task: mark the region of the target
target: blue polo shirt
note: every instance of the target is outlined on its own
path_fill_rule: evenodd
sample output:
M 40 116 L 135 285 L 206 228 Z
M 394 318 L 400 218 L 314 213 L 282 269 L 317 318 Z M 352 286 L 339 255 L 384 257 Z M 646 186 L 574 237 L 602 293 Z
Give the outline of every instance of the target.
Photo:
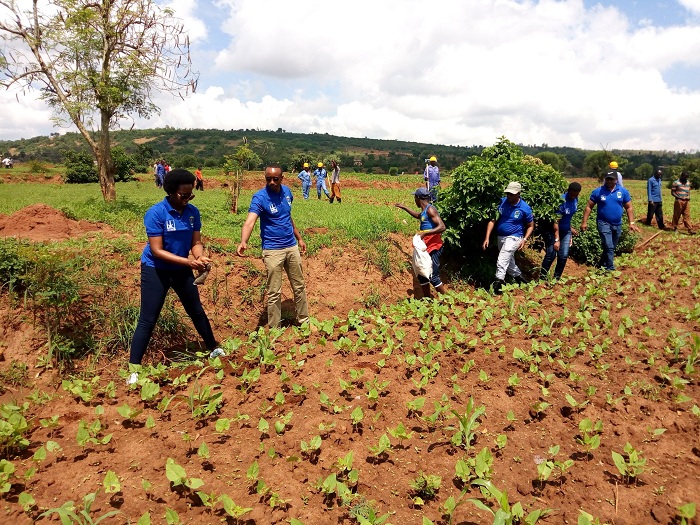
M 187 204 L 181 214 L 171 206 L 167 198 L 151 207 L 145 214 L 144 221 L 147 237 L 163 237 L 163 247 L 166 251 L 182 257 L 188 257 L 192 244 L 192 239 L 194 231 L 201 231 L 201 220 L 199 210 L 191 204 Z M 172 269 L 181 269 L 183 266 L 166 262 L 155 257 L 152 253 L 148 243 L 142 253 L 141 261 L 144 265 L 157 268 Z
M 576 213 L 578 204 L 578 198 L 571 200 L 567 199 L 568 191 L 561 196 L 563 200 L 558 208 L 556 213 L 560 216 L 558 224 L 559 226 L 559 232 L 562 236 L 570 231 L 571 227 L 571 221 L 574 214 Z
M 262 244 L 262 248 L 270 250 L 289 248 L 297 244 L 293 229 L 291 214 L 293 196 L 289 187 L 282 185 L 279 194 L 269 190 L 267 186 L 254 194 L 248 211 L 254 213 L 260 217 L 260 228 Z
M 498 207 L 499 217 L 496 223 L 496 234 L 499 236 L 514 236 L 523 237 L 525 232 L 526 225 L 533 221 L 533 215 L 531 207 L 521 198 L 516 205 L 510 205 L 505 197 L 503 197 Z
M 608 190 L 604 185 L 594 189 L 589 199 L 594 202 L 598 207 L 597 216 L 597 220 L 607 222 L 612 225 L 620 225 L 622 222 L 622 217 L 624 209 L 624 204 L 631 201 L 631 197 L 628 190 L 616 184 L 614 190 Z

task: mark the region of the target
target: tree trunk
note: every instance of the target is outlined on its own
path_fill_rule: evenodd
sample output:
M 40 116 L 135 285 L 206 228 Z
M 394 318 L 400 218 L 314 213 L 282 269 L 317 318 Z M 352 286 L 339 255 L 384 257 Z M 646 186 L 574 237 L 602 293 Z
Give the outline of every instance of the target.
M 98 165 L 98 175 L 103 197 L 106 202 L 116 202 L 116 189 L 114 177 L 114 170 L 111 152 L 110 134 L 109 129 L 110 119 L 108 114 L 102 111 L 101 118 L 101 127 L 99 137 L 99 144 L 98 149 L 95 154 Z
M 231 213 L 236 214 L 238 213 L 238 202 L 241 188 L 242 178 L 241 174 L 241 170 L 237 169 L 235 173 L 229 172 L 228 175 L 231 181 L 230 185 L 231 189 Z

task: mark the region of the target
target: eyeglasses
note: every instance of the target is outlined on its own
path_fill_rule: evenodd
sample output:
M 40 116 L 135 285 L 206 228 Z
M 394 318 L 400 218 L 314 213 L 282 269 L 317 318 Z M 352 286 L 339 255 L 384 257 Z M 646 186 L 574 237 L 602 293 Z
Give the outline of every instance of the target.
M 176 193 L 176 194 L 181 200 L 188 201 L 194 199 L 196 195 L 194 193 L 186 194 Z
M 267 183 L 274 181 L 274 182 L 278 182 L 280 181 L 280 177 L 268 177 L 266 176 L 265 178 Z

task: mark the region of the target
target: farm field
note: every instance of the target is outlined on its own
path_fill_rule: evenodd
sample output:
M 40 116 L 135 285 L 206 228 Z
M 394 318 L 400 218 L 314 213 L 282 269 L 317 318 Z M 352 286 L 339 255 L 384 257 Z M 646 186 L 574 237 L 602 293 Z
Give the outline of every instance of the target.
M 662 232 L 642 225 L 642 247 L 616 259 L 619 270 L 607 275 L 570 261 L 561 283 L 508 286 L 503 296 L 493 296 L 452 275 L 449 295 L 424 301 L 409 271 L 410 239 L 416 222 L 391 203 L 412 204 L 411 191 L 421 182 L 416 176 L 349 178 L 343 187 L 343 205 L 302 198 L 292 174 L 295 220 L 311 250 L 304 264 L 313 323 L 271 332 L 262 329 L 264 269 L 256 249 L 244 260 L 233 254 L 257 174 L 244 183 L 242 214 L 230 215 L 223 181 L 215 180 L 193 202 L 202 212 L 203 234 L 217 264 L 200 293 L 215 330 L 229 355 L 211 360 L 198 352 L 195 335 L 177 302 L 167 305 L 137 386 L 125 387 L 128 332 L 138 312 L 138 257 L 145 241 L 141 220 L 146 209 L 163 196 L 149 181 L 118 184 L 118 204 L 104 205 L 97 185 L 67 186 L 53 180 L 0 184 L 0 230 L 4 239 L 1 270 L 34 257 L 43 262 L 47 290 L 63 292 L 77 282 L 79 298 L 71 303 L 26 295 L 6 284 L 1 295 L 2 337 L 0 432 L 0 523 L 58 522 L 71 523 L 190 523 L 301 524 L 351 523 L 462 524 L 520 523 L 697 523 L 692 505 L 700 503 L 700 274 L 696 239 L 683 232 Z M 629 181 L 638 222 L 646 215 L 645 181 Z M 56 365 L 47 368 L 47 328 L 53 329 Z M 537 266 L 543 255 L 527 249 L 524 256 Z M 583 180 L 582 202 L 595 183 Z M 671 224 L 671 203 L 665 192 L 667 224 Z M 285 287 L 285 310 L 289 312 L 291 292 Z M 693 222 L 700 220 L 693 200 Z

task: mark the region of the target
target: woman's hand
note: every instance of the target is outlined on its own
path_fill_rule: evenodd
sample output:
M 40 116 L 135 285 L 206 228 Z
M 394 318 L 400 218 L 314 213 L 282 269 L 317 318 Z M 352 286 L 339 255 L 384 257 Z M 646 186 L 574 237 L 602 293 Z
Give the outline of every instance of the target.
M 202 257 L 198 259 L 188 259 L 189 265 L 190 268 L 194 270 L 202 272 L 206 269 L 207 263 L 202 259 L 209 259 L 205 257 Z

